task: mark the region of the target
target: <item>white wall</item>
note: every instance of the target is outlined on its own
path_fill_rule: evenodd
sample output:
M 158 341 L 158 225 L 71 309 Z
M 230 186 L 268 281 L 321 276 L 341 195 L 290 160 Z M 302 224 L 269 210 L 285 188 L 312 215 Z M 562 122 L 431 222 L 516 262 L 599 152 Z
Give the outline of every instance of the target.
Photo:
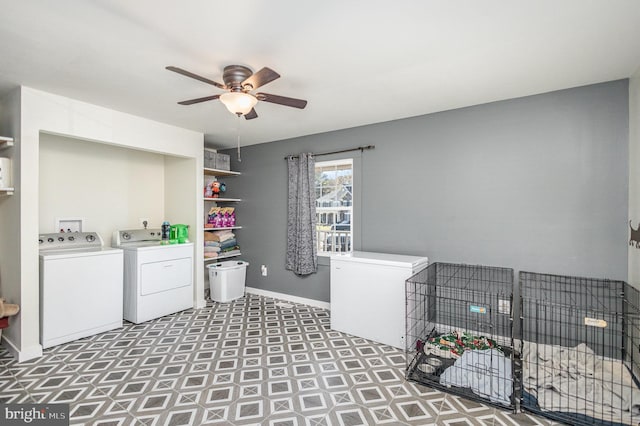
M 39 233 L 58 232 L 55 223 L 56 218 L 84 218 L 83 231 L 94 231 L 101 235 L 105 244 L 110 245 L 112 232 L 121 229 L 139 228 L 138 218 L 149 218 L 149 227 L 159 227 L 164 219 L 164 155 L 103 144 L 95 143 L 48 134 L 40 134 L 39 199 Z
M 184 184 L 184 180 L 194 181 L 199 178 L 201 182 L 203 177 L 202 168 L 196 169 L 194 165 L 193 159 L 166 156 L 164 161 L 165 217 L 171 224 L 184 224 L 189 225 L 189 238 L 191 242 L 198 241 L 197 248 L 197 258 L 202 266 L 203 262 L 203 238 L 201 229 L 203 229 L 204 223 L 202 219 L 202 208 L 203 210 L 202 192 L 198 192 L 198 197 L 200 204 L 200 208 L 196 214 L 199 214 L 200 221 L 196 222 L 188 219 L 192 216 L 193 204 L 193 193 L 189 191 L 185 191 Z M 205 303 L 203 297 L 204 286 L 201 291 L 203 292 L 199 293 L 200 298 L 197 302 L 197 307 L 204 307 Z
M 2 151 L 2 156 L 12 158 L 12 182 L 16 190 L 13 196 L 0 196 L 0 296 L 6 299 L 10 303 L 20 303 L 20 294 L 21 270 L 18 266 L 20 261 L 20 226 L 21 222 L 20 211 L 20 202 L 22 195 L 20 190 L 21 182 L 21 177 L 19 173 L 19 167 L 21 158 L 20 139 L 21 130 L 20 125 L 21 93 L 17 90 L 0 100 L 0 135 L 14 137 L 16 143 L 14 147 Z M 21 340 L 22 316 L 18 315 L 10 319 L 10 326 L 2 332 L 3 340 L 9 337 L 19 344 Z
M 18 161 L 14 163 L 15 199 L 11 202 L 19 204 L 8 210 L 11 217 L 7 222 L 9 226 L 20 227 L 18 239 L 2 243 L 13 248 L 7 271 L 1 271 L 4 290 L 4 275 L 9 277 L 6 283 L 10 293 L 18 296 L 14 302 L 21 304 L 21 312 L 18 319 L 9 327 L 7 335 L 2 334 L 6 344 L 21 361 L 38 356 L 41 352 L 39 341 L 39 291 L 38 270 L 39 198 L 39 145 L 41 133 L 49 133 L 93 141 L 155 153 L 189 159 L 186 163 L 194 169 L 183 177 L 181 189 L 190 202 L 180 208 L 180 213 L 186 223 L 197 229 L 203 228 L 202 210 L 203 206 L 202 196 L 203 134 L 156 122 L 146 119 L 25 87 L 20 87 L 17 96 L 20 100 L 19 117 L 15 117 L 15 112 L 9 114 L 12 121 L 18 120 L 20 129 L 9 129 L 19 136 L 17 152 Z M 195 284 L 194 299 L 196 306 L 204 306 L 202 238 L 199 233 L 194 235 L 196 263 L 194 267 Z M 20 271 L 17 276 L 14 267 Z
M 629 85 L 629 220 L 631 220 L 634 229 L 640 228 L 640 69 L 630 78 Z M 634 246 L 629 246 L 628 253 L 628 282 L 636 288 L 640 288 L 640 249 Z

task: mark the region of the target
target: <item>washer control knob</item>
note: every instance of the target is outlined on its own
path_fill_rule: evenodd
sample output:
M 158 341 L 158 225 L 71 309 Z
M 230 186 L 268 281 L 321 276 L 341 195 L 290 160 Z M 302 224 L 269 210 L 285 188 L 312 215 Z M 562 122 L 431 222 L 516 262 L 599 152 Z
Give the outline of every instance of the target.
M 54 240 L 54 239 L 50 237 L 46 240 L 50 243 L 55 241 Z
M 91 234 L 90 234 L 86 236 L 86 240 L 89 242 L 93 242 L 95 240 L 95 236 Z
M 131 236 L 129 233 L 125 232 L 124 232 L 122 234 L 122 239 L 124 240 L 128 240 L 132 237 Z
M 45 241 L 43 239 L 39 239 L 39 244 L 41 244 Z
M 64 237 L 58 237 L 58 239 L 57 237 L 58 241 L 62 242 L 63 240 L 64 242 Z
M 75 239 L 75 237 L 71 236 L 69 237 L 68 238 L 69 241 L 74 241 Z

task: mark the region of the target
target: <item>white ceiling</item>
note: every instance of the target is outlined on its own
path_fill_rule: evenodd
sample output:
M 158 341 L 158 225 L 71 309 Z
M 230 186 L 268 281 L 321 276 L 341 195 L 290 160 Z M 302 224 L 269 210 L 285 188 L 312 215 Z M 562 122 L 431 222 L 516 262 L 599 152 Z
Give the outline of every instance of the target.
M 467 0 L 325 1 L 275 0 L 216 1 L 208 0 L 0 0 L 0 96 L 20 84 L 205 133 L 208 145 L 232 147 L 239 133 L 243 145 L 253 144 L 420 115 L 438 111 L 629 77 L 640 67 L 640 0 Z M 256 107 L 259 118 L 249 121 L 234 117 L 218 100 L 184 107 L 175 102 L 221 93 L 220 89 L 166 70 L 167 64 L 179 67 L 222 83 L 222 69 L 228 64 L 241 64 L 257 70 L 266 65 L 283 76 L 258 90 L 308 100 L 307 108 L 302 110 L 261 102 Z

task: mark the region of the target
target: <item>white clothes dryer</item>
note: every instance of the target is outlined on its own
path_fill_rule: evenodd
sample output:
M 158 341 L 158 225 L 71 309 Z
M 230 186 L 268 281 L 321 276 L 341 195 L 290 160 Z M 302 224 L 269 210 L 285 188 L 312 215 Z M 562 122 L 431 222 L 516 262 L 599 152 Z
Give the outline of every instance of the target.
M 140 323 L 191 308 L 194 304 L 193 282 L 194 256 L 194 248 L 193 243 L 176 244 L 165 244 L 161 239 L 161 229 L 133 229 L 113 232 L 112 246 L 124 249 L 124 318 L 128 321 L 135 323 Z

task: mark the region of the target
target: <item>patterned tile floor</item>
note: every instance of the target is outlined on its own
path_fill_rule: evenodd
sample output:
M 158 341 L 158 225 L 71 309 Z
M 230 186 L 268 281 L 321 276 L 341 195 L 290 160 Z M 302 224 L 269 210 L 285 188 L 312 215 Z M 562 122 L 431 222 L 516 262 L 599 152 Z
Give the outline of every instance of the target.
M 206 308 L 182 312 L 138 325 L 127 323 L 124 328 L 48 349 L 42 358 L 18 364 L 4 349 L 0 349 L 0 403 L 70 403 L 71 424 L 112 425 L 265 425 L 274 426 L 307 425 L 311 426 L 400 425 L 532 425 L 549 423 L 529 415 L 510 413 L 412 383 L 404 380 L 405 355 L 401 350 L 330 330 L 330 311 L 249 294 L 229 304 L 209 303 Z

